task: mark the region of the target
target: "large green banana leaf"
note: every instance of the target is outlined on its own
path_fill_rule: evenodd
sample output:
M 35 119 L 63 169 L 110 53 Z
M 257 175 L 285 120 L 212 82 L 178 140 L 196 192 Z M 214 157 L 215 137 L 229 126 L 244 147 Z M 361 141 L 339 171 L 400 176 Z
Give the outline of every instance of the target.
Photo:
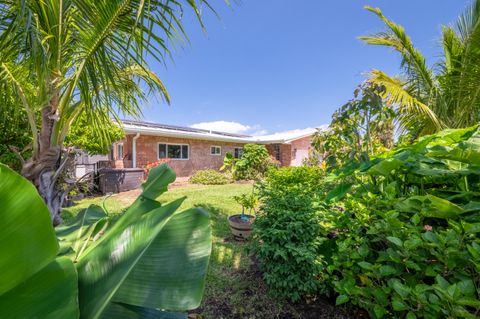
M 76 261 L 83 251 L 97 238 L 101 235 L 101 231 L 104 230 L 107 225 L 107 216 L 103 209 L 96 205 L 91 205 L 87 208 L 82 210 L 71 223 L 56 227 L 55 231 L 60 244 L 60 254 L 62 255 L 69 256 L 72 260 Z
M 73 262 L 67 258 L 54 259 L 58 250 L 58 246 L 49 213 L 44 203 L 31 183 L 7 167 L 0 164 L 0 224 L 2 228 L 0 235 L 0 318 L 77 318 L 79 315 L 77 285 L 77 274 Z
M 6 166 L 0 164 L 0 223 L 1 227 L 0 236 L 0 295 L 16 286 L 48 264 L 54 259 L 58 251 L 58 247 L 49 213 L 43 201 L 32 184 Z
M 31 185 L 21 177 L 4 166 L 0 166 L 0 198 L 5 198 L 3 205 L 12 216 L 0 215 L 0 220 L 9 226 L 9 230 L 0 235 L 5 241 L 0 242 L 1 254 L 9 258 L 0 260 L 0 269 L 10 274 L 14 280 L 2 276 L 4 293 L 0 295 L 1 318 L 123 318 L 185 318 L 185 311 L 199 306 L 204 287 L 204 281 L 211 249 L 211 232 L 208 214 L 201 209 L 197 208 L 176 213 L 184 197 L 163 206 L 156 200 L 167 188 L 168 184 L 175 179 L 175 174 L 168 166 L 162 165 L 152 170 L 144 186 L 144 191 L 129 209 L 108 228 L 110 222 L 100 207 L 92 206 L 81 212 L 71 224 L 57 228 L 57 234 L 62 247 L 60 254 L 65 256 L 54 259 L 59 248 L 46 206 Z M 6 242 L 22 242 L 23 251 L 8 251 L 9 247 Z M 12 189 L 18 192 L 18 197 L 26 201 L 17 205 L 17 197 L 9 193 Z M 20 265 L 17 269 L 13 264 Z
M 169 183 L 175 179 L 175 174 L 168 166 L 163 165 L 151 170 L 149 177 L 143 186 L 144 191 L 134 203 L 98 241 L 91 245 L 79 259 L 77 265 L 79 276 L 79 296 L 82 318 L 105 318 L 118 317 L 123 308 L 126 314 L 137 310 L 143 313 L 158 316 L 158 310 L 185 311 L 196 307 L 200 304 L 211 247 L 211 234 L 208 215 L 201 209 L 191 209 L 181 213 L 174 214 L 184 199 L 182 198 L 162 206 L 156 199 L 166 190 Z M 176 315 L 163 313 L 163 317 L 175 317 Z
M 77 273 L 73 263 L 68 257 L 59 257 L 44 267 L 34 275 L 0 297 L 0 318 L 9 319 L 27 318 L 52 319 L 63 318 L 67 319 L 79 317 L 77 282 Z

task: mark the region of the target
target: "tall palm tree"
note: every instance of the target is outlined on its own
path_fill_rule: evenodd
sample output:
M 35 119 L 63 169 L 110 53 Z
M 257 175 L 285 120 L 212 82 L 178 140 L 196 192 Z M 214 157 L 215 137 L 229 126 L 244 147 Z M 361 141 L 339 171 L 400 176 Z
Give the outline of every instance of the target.
M 50 210 L 54 224 L 61 222 L 59 213 L 67 188 L 60 186 L 60 181 L 69 182 L 65 177 L 64 168 L 69 156 L 62 146 L 71 124 L 80 114 L 84 113 L 101 138 L 107 138 L 102 125 L 111 117 L 118 118 L 120 114 L 137 117 L 141 115 L 141 102 L 146 99 L 151 91 L 158 93 L 168 103 L 169 96 L 162 82 L 148 67 L 147 57 L 163 62 L 174 42 L 186 40 L 181 20 L 185 8 L 192 9 L 201 23 L 200 14 L 201 6 L 209 6 L 204 0 L 0 0 L 0 88 L 13 88 L 16 107 L 21 107 L 25 110 L 33 139 L 32 146 L 32 157 L 24 161 L 22 174 L 34 183 Z
M 369 81 L 385 87 L 384 98 L 393 105 L 398 107 L 400 124 L 405 129 L 411 132 L 415 136 L 432 133 L 445 128 L 459 128 L 473 125 L 479 122 L 480 117 L 480 0 L 475 0 L 459 18 L 454 26 L 443 26 L 441 42 L 444 56 L 432 66 L 428 65 L 424 56 L 413 44 L 403 27 L 386 18 L 378 8 L 365 7 L 380 18 L 388 29 L 375 35 L 359 37 L 367 44 L 386 46 L 399 53 L 402 59 L 401 63 L 402 73 L 396 77 L 390 76 L 379 70 L 372 70 L 369 77 Z

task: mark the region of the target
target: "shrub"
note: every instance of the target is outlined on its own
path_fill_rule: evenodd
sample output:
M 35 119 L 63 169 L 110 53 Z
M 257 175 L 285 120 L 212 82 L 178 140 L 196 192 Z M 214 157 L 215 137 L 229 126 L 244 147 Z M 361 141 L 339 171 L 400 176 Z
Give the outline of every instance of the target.
M 325 231 L 319 226 L 320 218 L 324 211 L 323 207 L 319 202 L 319 187 L 323 173 L 319 168 L 311 167 L 287 167 L 279 169 L 273 169 L 268 172 L 264 181 L 257 185 L 261 205 L 254 224 L 253 243 L 252 248 L 262 268 L 264 280 L 272 288 L 275 295 L 297 301 L 304 295 L 325 291 L 325 286 L 320 279 L 325 269 L 326 263 L 320 252 L 325 241 Z
M 343 213 L 330 214 L 328 222 L 336 232 L 336 250 L 332 257 L 332 263 L 327 267 L 329 275 L 328 280 L 339 295 L 336 300 L 338 304 L 350 301 L 368 310 L 373 318 L 389 317 L 426 318 L 450 317 L 473 318 L 480 310 L 479 294 L 476 287 L 480 281 L 480 240 L 479 191 L 480 137 L 478 127 L 458 130 L 447 130 L 438 134 L 426 137 L 413 145 L 390 152 L 349 174 L 358 178 L 357 184 L 352 187 L 341 183 L 335 191 L 337 202 L 330 207 L 342 207 Z M 338 192 L 340 188 L 349 189 L 349 192 Z
M 224 164 L 221 170 L 228 169 L 231 171 L 232 175 L 235 180 L 256 180 L 263 177 L 269 168 L 275 166 L 276 164 L 275 160 L 270 156 L 264 145 L 250 144 L 246 144 L 243 149 L 243 153 L 240 159 L 235 159 L 231 153 L 227 153 L 224 159 Z
M 480 311 L 478 284 L 480 280 L 480 133 L 478 127 L 457 130 L 447 130 L 424 138 L 412 145 L 395 149 L 361 165 L 352 163 L 325 178 L 305 168 L 273 170 L 259 187 L 262 204 L 255 228 L 255 251 L 261 263 L 265 279 L 278 294 L 295 300 L 307 294 L 334 291 L 337 304 L 350 302 L 367 310 L 372 318 L 475 318 Z M 325 190 L 330 188 L 336 186 L 325 195 Z
M 194 184 L 215 185 L 221 185 L 230 183 L 231 181 L 226 175 L 212 169 L 207 169 L 203 170 L 200 170 L 196 172 L 190 177 L 189 182 Z

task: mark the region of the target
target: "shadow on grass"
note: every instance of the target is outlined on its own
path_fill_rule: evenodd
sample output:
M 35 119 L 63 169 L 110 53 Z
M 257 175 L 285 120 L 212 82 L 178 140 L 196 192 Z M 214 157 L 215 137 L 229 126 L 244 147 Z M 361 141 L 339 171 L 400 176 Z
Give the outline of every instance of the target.
M 211 204 L 205 203 L 198 203 L 193 206 L 202 208 L 208 211 L 210 215 L 210 217 L 212 224 L 212 234 L 216 237 L 221 237 L 227 239 L 230 235 L 230 230 L 229 225 L 227 219 L 230 213 L 222 209 Z

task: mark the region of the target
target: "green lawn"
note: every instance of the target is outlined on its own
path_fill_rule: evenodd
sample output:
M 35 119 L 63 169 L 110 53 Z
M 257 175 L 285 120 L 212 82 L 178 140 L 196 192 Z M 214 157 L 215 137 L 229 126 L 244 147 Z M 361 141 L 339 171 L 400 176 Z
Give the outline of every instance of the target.
M 291 306 L 268 295 L 267 290 L 256 268 L 251 266 L 251 260 L 246 251 L 247 244 L 233 241 L 227 221 L 227 216 L 240 212 L 241 208 L 233 199 L 234 195 L 251 192 L 252 184 L 230 184 L 228 185 L 204 186 L 190 185 L 173 189 L 162 195 L 160 199 L 164 203 L 183 196 L 188 196 L 182 206 L 183 209 L 195 206 L 200 206 L 210 211 L 213 235 L 213 248 L 207 277 L 205 294 L 201 307 L 193 312 L 200 314 L 202 318 L 260 318 L 291 317 L 301 317 Z M 102 197 L 82 200 L 75 206 L 65 209 L 63 214 L 66 221 L 81 210 L 91 204 L 104 205 L 109 214 L 118 214 L 134 200 L 136 195 L 128 193 L 114 195 L 106 199 Z

